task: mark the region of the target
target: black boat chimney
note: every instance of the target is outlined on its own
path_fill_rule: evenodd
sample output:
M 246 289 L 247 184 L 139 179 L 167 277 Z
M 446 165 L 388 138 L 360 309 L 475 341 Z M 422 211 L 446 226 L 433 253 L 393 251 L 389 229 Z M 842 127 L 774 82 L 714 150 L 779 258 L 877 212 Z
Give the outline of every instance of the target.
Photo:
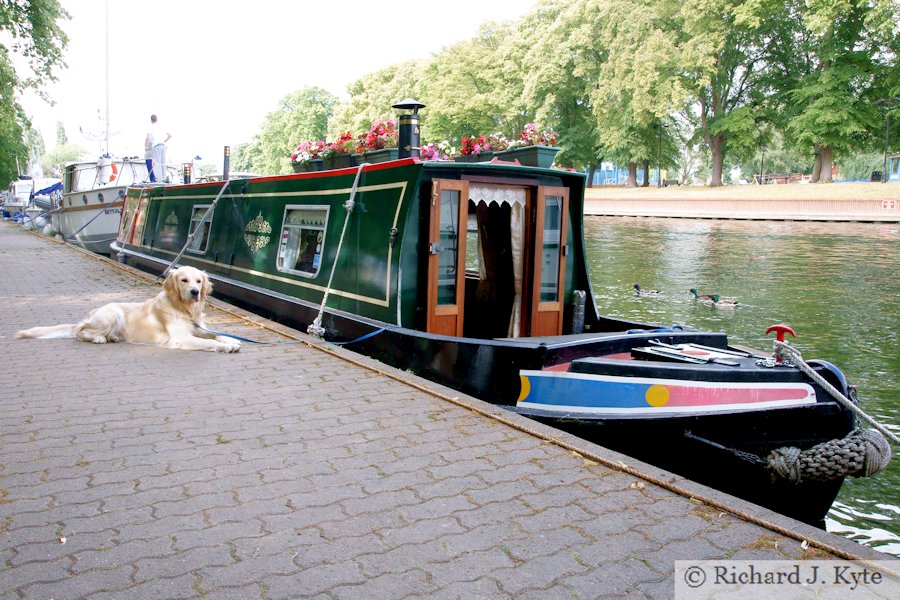
M 222 181 L 228 181 L 230 176 L 230 146 L 224 146 L 223 169 Z
M 416 99 L 408 98 L 392 106 L 393 109 L 412 111 L 411 114 L 402 114 L 398 116 L 398 146 L 399 150 L 398 155 L 399 158 L 415 157 L 420 157 L 420 137 L 418 109 L 426 107 Z

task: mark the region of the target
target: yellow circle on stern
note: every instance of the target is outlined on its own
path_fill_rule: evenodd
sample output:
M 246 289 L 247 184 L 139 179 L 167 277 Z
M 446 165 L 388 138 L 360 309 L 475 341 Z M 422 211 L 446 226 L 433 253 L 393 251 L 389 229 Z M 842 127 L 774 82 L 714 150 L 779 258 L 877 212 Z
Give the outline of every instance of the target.
M 517 402 L 523 401 L 530 393 L 530 384 L 529 379 L 525 376 L 520 374 L 520 379 L 521 385 L 520 394 Z
M 648 404 L 654 407 L 660 407 L 664 406 L 668 403 L 670 396 L 669 391 L 665 385 L 654 384 L 648 388 L 645 394 L 645 398 Z

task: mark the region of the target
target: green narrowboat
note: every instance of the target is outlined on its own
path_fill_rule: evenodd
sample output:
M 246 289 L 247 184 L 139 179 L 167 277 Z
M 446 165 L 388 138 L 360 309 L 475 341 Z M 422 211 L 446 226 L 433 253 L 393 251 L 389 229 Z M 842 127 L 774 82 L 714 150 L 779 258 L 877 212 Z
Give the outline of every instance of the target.
M 215 283 L 216 294 L 286 324 L 306 329 L 330 342 L 353 342 L 349 348 L 487 401 L 568 430 L 594 441 L 810 523 L 821 523 L 848 472 L 835 471 L 826 477 L 792 477 L 777 473 L 772 457 L 788 448 L 815 453 L 818 444 L 838 443 L 855 430 L 855 416 L 826 389 L 831 386 L 851 398 L 851 388 L 839 369 L 823 361 L 809 361 L 807 372 L 795 365 L 730 346 L 724 334 L 625 321 L 599 315 L 591 289 L 583 240 L 584 175 L 566 170 L 525 166 L 512 162 L 463 163 L 420 160 L 416 154 L 417 139 L 405 144 L 401 118 L 401 159 L 334 170 L 194 184 L 128 189 L 114 252 L 124 261 L 159 274 L 175 261 L 204 269 Z

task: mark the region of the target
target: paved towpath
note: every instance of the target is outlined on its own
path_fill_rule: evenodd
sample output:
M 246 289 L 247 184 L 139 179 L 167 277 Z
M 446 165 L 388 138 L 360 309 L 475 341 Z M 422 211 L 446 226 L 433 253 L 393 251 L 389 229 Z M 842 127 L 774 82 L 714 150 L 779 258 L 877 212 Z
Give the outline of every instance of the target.
M 802 549 L 799 541 L 590 459 L 625 463 L 796 531 L 816 542 L 872 558 L 883 555 L 675 477 L 612 452 L 512 415 L 506 418 L 541 435 L 533 435 L 489 417 L 499 410 L 462 396 L 479 413 L 387 376 L 393 374 L 453 397 L 456 393 L 413 377 L 360 357 L 358 365 L 305 345 L 246 346 L 239 354 L 188 352 L 133 345 L 95 345 L 66 340 L 13 340 L 18 327 L 76 321 L 92 307 L 111 301 L 142 301 L 159 291 L 157 285 L 128 270 L 0 222 L 0 351 L 4 358 L 0 389 L 0 599 L 299 598 L 341 599 L 464 598 L 671 598 L 675 559 L 821 557 L 829 553 Z M 209 306 L 210 326 L 259 339 L 277 339 L 276 335 Z M 541 438 L 558 436 L 569 448 Z

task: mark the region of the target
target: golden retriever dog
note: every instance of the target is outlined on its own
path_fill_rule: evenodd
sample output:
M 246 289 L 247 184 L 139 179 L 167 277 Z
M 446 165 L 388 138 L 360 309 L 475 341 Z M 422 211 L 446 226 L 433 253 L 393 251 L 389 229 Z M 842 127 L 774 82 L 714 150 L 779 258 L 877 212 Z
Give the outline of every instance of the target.
M 237 352 L 241 347 L 240 341 L 202 331 L 197 325 L 205 328 L 202 311 L 212 286 L 205 272 L 190 266 L 184 266 L 170 271 L 164 280 L 163 290 L 156 296 L 142 303 L 110 303 L 93 310 L 85 319 L 78 323 L 33 328 L 19 331 L 14 336 L 18 338 L 70 338 L 98 344 L 120 342 L 157 345 L 174 349 Z

